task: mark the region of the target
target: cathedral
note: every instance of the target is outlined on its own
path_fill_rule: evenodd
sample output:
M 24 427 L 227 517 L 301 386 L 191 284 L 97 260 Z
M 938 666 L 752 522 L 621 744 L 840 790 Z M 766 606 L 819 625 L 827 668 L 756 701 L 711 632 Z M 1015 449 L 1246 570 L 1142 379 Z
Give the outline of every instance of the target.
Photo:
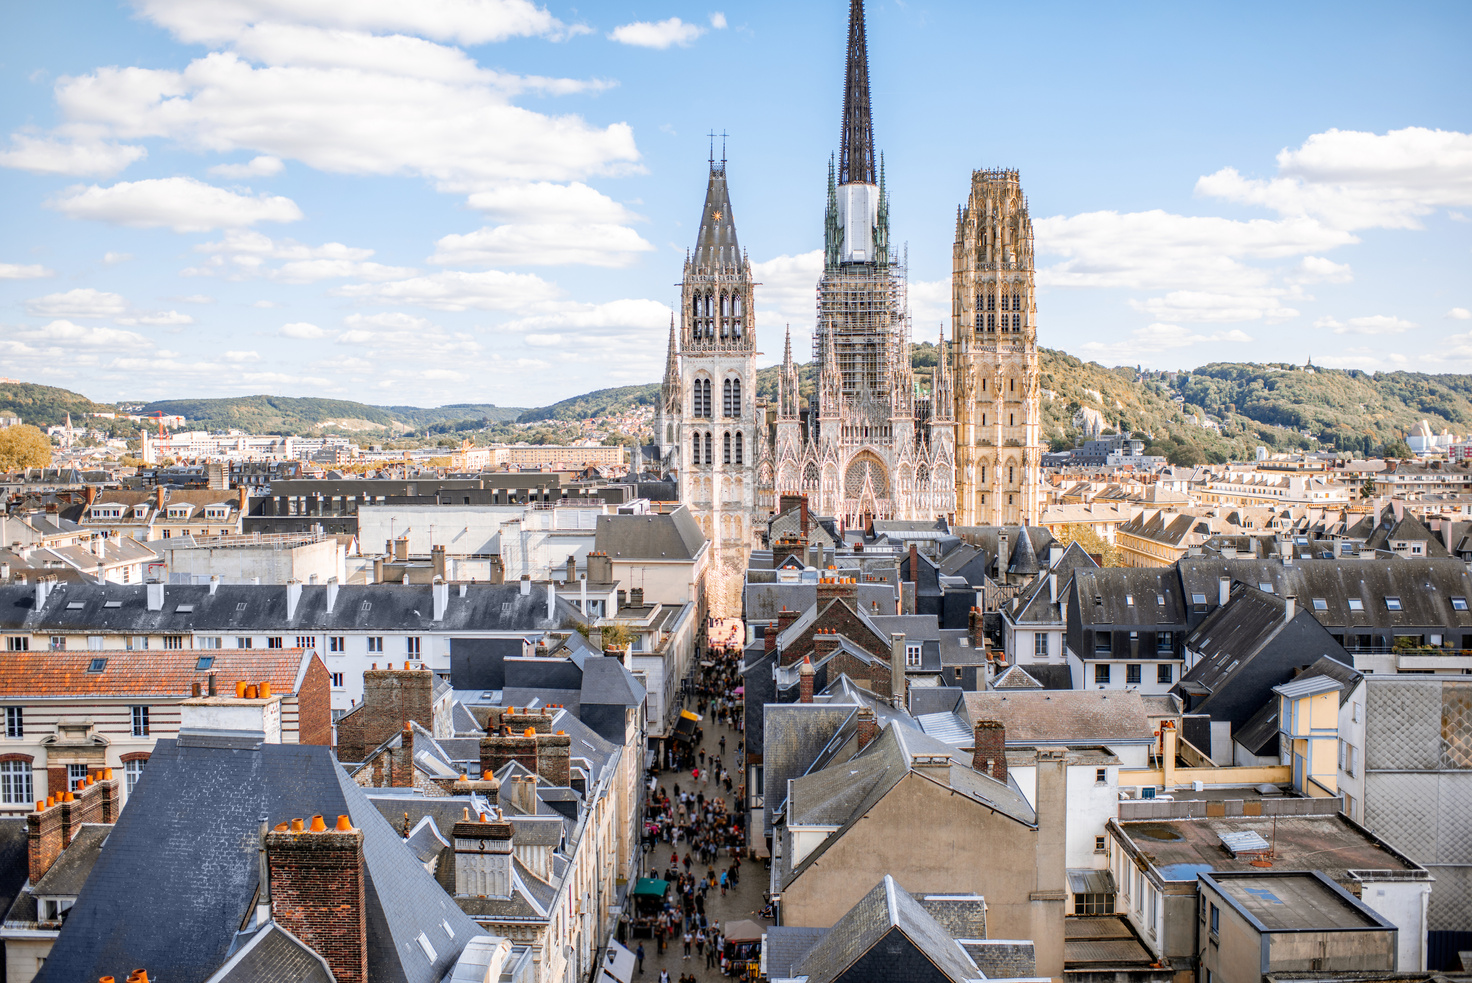
M 954 253 L 952 347 L 941 332 L 930 388 L 922 391 L 912 371 L 906 269 L 890 238 L 890 199 L 873 135 L 863 0 L 851 0 L 840 147 L 829 166 L 824 229 L 824 269 L 817 285 L 817 317 L 812 350 L 816 388 L 804 407 L 788 332 L 773 405 L 756 398 L 756 323 L 751 265 L 738 246 L 724 161 L 712 159 L 695 250 L 685 259 L 678 316 L 671 324 L 665 374 L 654 424 L 660 457 L 713 547 L 707 583 L 712 614 L 739 614 L 746 558 L 784 494 L 806 495 L 815 514 L 834 516 L 844 528 L 862 527 L 874 519 L 929 520 L 940 516 L 961 524 L 1036 523 L 1039 509 L 1039 408 L 1031 225 L 1015 172 L 975 172 L 969 202 L 959 215 Z

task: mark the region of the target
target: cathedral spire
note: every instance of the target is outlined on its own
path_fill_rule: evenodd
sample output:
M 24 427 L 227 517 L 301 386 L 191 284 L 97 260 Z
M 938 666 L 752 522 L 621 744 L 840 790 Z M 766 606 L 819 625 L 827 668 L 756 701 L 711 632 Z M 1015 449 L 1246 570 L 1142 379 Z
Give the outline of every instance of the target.
M 789 324 L 786 334 L 782 367 L 778 377 L 779 389 L 779 416 L 790 419 L 796 419 L 799 411 L 800 397 L 798 372 L 792 358 L 791 333 Z
M 738 245 L 726 179 L 726 160 L 710 161 L 710 172 L 697 243 L 692 263 L 696 268 L 713 269 L 733 268 L 741 266 L 741 252 Z
M 668 342 L 667 361 L 662 388 L 662 395 L 666 411 L 673 414 L 679 412 L 682 400 L 675 319 L 672 314 Z
M 851 0 L 839 175 L 839 184 L 861 183 L 876 184 L 876 175 L 863 0 Z
M 950 420 L 953 416 L 953 388 L 950 367 L 950 355 L 942 323 L 937 349 L 937 362 L 932 384 L 931 403 L 933 419 Z

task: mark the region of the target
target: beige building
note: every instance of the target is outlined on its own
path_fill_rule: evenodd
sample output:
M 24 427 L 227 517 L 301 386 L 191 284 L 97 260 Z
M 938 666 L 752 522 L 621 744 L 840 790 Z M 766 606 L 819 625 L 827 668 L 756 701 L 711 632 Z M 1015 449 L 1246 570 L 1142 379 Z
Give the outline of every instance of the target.
M 1035 525 L 1040 519 L 1040 403 L 1032 226 L 1017 170 L 974 171 L 968 203 L 958 214 L 953 260 L 953 323 L 955 359 L 957 522 L 963 525 Z
M 530 445 L 518 444 L 505 447 L 505 462 L 513 467 L 540 466 L 559 464 L 571 464 L 581 466 L 610 466 L 627 464 L 626 448 L 619 445 L 580 444 L 576 445 Z M 500 459 L 501 448 L 495 448 L 496 458 Z

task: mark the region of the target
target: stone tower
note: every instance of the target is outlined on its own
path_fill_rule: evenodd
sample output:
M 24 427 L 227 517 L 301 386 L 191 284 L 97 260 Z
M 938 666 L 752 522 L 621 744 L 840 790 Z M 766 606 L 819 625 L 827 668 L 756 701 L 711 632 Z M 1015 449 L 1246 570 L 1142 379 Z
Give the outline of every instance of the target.
M 1040 408 L 1032 227 L 1017 170 L 978 170 L 973 173 L 968 203 L 959 210 L 953 256 L 953 306 L 955 415 L 957 454 L 957 521 L 963 525 L 1033 525 L 1040 520 Z
M 688 506 L 713 547 L 706 582 L 710 613 L 716 617 L 739 616 L 745 566 L 753 540 L 757 506 L 758 406 L 756 401 L 755 332 L 752 273 L 749 261 L 739 248 L 726 180 L 726 161 L 712 161 L 696 246 L 684 264 L 678 328 L 672 326 L 657 423 L 667 466 L 677 472 L 681 501 Z
M 906 273 L 890 239 L 890 212 L 882 158 L 875 152 L 863 0 L 851 0 L 840 144 L 836 162 L 829 165 L 825 218 L 825 269 L 818 285 L 818 310 L 812 350 L 818 378 L 805 429 L 799 427 L 796 401 L 780 406 L 774 446 L 776 491 L 806 494 L 819 514 L 835 516 L 846 527 L 860 526 L 874 519 L 923 519 L 952 513 L 954 493 L 950 411 L 932 413 L 933 394 L 918 394 L 912 369 Z

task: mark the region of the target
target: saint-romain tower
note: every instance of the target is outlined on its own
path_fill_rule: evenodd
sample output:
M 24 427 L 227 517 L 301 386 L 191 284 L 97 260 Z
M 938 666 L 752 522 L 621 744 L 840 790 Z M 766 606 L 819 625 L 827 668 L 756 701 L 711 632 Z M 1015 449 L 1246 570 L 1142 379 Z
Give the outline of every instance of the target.
M 963 525 L 1035 525 L 1040 520 L 1040 401 L 1034 281 L 1033 231 L 1017 170 L 979 170 L 974 172 L 968 202 L 958 213 L 953 259 L 953 330 L 954 334 L 957 464 L 957 522 Z
M 672 324 L 656 430 L 668 467 L 677 472 L 681 501 L 688 506 L 713 547 L 706 580 L 709 611 L 714 617 L 740 616 L 744 573 L 753 539 L 757 496 L 757 419 L 753 283 L 750 262 L 739 248 L 727 185 L 725 160 L 716 163 L 712 154 L 707 191 L 695 249 L 684 264 L 678 328 Z

